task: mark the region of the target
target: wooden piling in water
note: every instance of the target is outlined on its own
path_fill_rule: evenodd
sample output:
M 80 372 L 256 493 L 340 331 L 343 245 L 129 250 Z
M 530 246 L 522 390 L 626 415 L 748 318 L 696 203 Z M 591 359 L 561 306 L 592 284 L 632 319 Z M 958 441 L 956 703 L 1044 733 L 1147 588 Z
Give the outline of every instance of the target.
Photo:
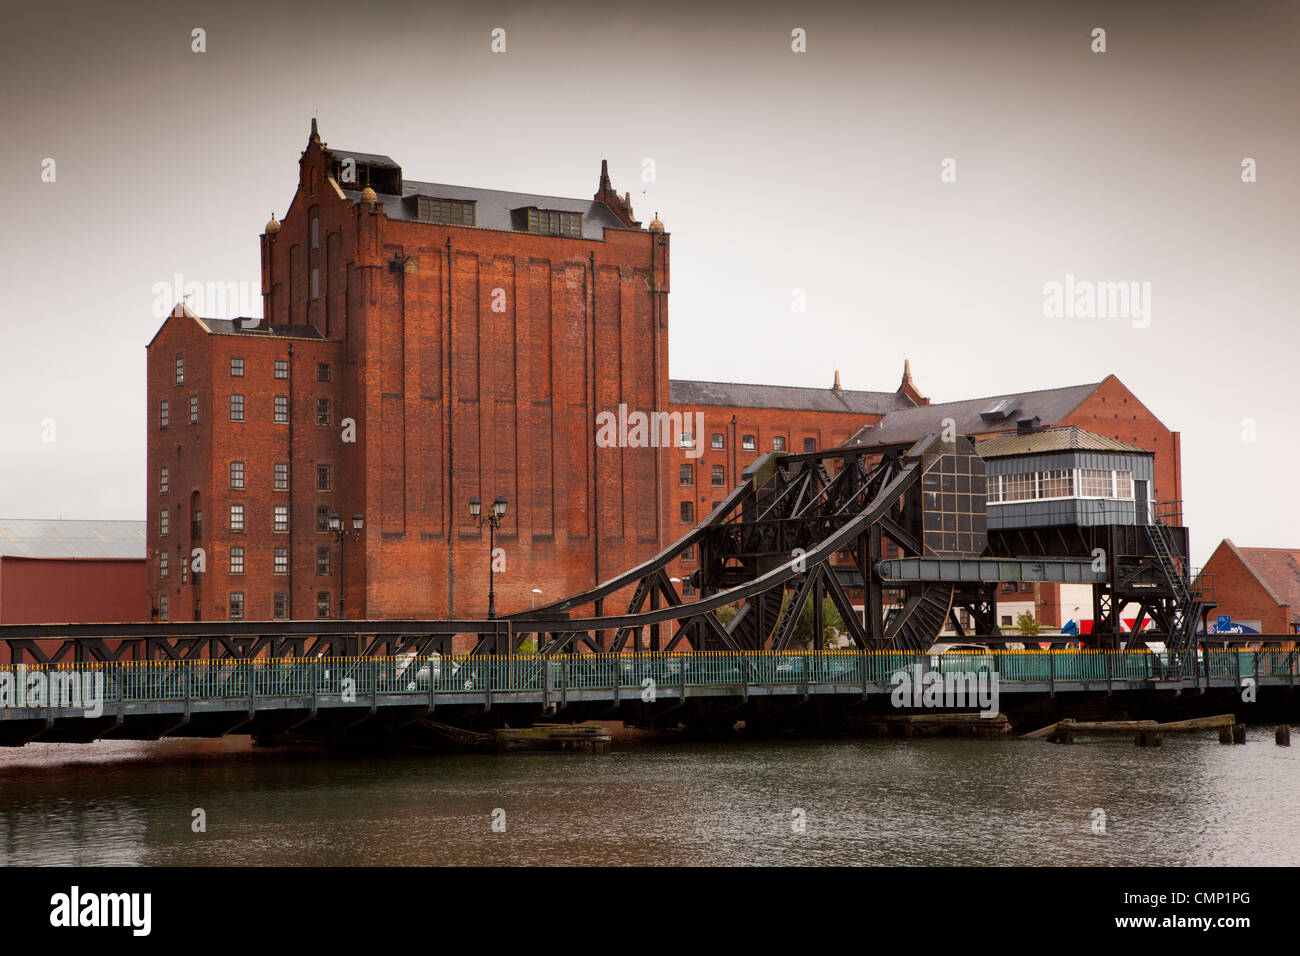
M 1236 723 L 1233 728 L 1233 744 L 1246 744 L 1246 729 L 1244 723 Z
M 1275 733 L 1275 743 L 1280 746 L 1290 746 L 1290 727 L 1286 724 L 1282 724 L 1277 727 Z
M 1220 744 L 1232 745 L 1233 741 L 1234 731 L 1233 727 L 1227 726 L 1219 728 L 1219 740 Z
M 1137 732 L 1135 739 L 1135 745 L 1139 747 L 1159 747 L 1163 745 L 1164 735 L 1160 730 L 1142 730 Z

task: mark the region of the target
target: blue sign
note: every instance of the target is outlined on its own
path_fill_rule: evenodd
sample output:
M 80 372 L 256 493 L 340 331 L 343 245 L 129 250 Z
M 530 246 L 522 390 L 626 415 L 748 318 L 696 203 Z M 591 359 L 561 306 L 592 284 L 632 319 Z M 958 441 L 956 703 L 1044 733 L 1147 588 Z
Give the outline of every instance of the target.
M 1221 614 L 1216 616 L 1216 623 L 1215 630 L 1218 632 L 1227 632 L 1231 627 L 1231 615 L 1223 615 Z

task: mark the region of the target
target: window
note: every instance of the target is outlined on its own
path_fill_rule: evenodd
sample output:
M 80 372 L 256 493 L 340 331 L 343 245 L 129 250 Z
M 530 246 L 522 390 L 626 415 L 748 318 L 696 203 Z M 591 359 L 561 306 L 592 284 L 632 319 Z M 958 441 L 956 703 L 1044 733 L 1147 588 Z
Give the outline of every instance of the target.
M 711 472 L 711 487 L 721 487 L 725 486 L 725 467 L 721 465 L 713 465 Z
M 684 464 L 680 466 L 679 477 L 679 486 L 693 486 L 694 482 L 694 470 L 692 465 L 688 464 Z
M 274 396 L 274 422 L 279 423 L 287 423 L 289 419 L 289 409 L 287 396 Z
M 285 619 L 288 615 L 288 594 L 284 592 L 278 592 L 274 594 L 274 617 L 278 619 Z
M 317 592 L 316 609 L 318 619 L 325 619 L 330 617 L 330 593 L 326 591 Z
M 693 502 L 689 501 L 685 501 L 680 504 L 681 523 L 693 523 Z
M 1073 497 L 1074 491 L 1073 469 L 1044 471 L 1040 475 L 1040 498 L 1052 498 Z
M 244 596 L 243 592 L 231 592 L 229 596 L 229 620 L 242 620 L 244 617 Z
M 327 464 L 317 465 L 317 491 L 327 491 L 331 490 L 331 466 Z
M 319 267 L 313 267 L 311 271 L 311 298 L 316 299 L 320 298 Z
M 159 489 L 160 493 L 165 494 L 169 492 L 169 469 L 165 466 L 160 469 L 160 474 Z
M 288 547 L 275 547 L 273 554 L 273 573 L 278 574 L 288 574 Z
M 180 385 L 184 384 L 185 368 L 184 359 L 183 355 L 177 355 L 175 361 L 175 384 Z
M 317 363 L 317 377 L 319 382 L 327 382 L 331 381 L 331 366 L 327 363 Z
M 778 452 L 784 452 L 786 449 L 786 440 L 784 436 L 775 436 L 773 439 L 773 451 Z
M 997 503 L 1001 502 L 1001 476 L 997 475 L 988 475 L 986 486 L 986 502 L 991 503 Z
M 244 532 L 244 506 L 241 504 L 233 504 L 229 506 L 229 529 L 233 532 Z
M 1000 615 L 1000 626 L 1005 627 L 1012 626 L 1013 622 L 1011 615 Z
M 1080 496 L 1085 497 L 1110 497 L 1112 493 L 1112 475 L 1109 470 L 1095 469 L 1080 469 Z
M 530 208 L 527 212 L 528 232 L 550 235 L 564 235 L 580 237 L 582 233 L 581 214 Z
M 742 450 L 755 450 L 756 446 L 756 440 L 753 434 L 742 435 Z
M 289 531 L 289 510 L 287 506 L 275 506 L 273 510 L 273 531 L 279 533 L 285 533 Z
M 191 537 L 197 541 L 202 538 L 202 509 L 194 508 L 191 515 Z
M 715 450 L 721 450 L 725 449 L 725 436 L 721 433 L 713 433 L 711 436 L 711 448 Z
M 165 508 L 159 511 L 159 533 L 160 537 L 166 537 L 169 533 L 169 511 Z
M 317 398 L 317 425 L 330 425 L 330 398 Z
M 680 555 L 681 561 L 685 563 L 693 563 L 695 559 L 695 546 L 693 545 L 685 549 Z
M 165 578 L 169 576 L 169 554 L 166 550 L 159 552 L 159 578 Z
M 244 574 L 244 547 L 231 547 L 229 554 L 229 574 Z
M 327 532 L 329 529 L 329 518 L 330 510 L 327 505 L 321 505 L 317 507 L 316 518 L 316 528 L 317 532 Z
M 319 248 L 319 218 L 317 213 L 313 211 L 310 221 L 310 248 L 315 249 Z
M 1002 476 L 1002 492 L 1003 500 L 1007 502 L 1033 500 L 1036 495 L 1036 473 L 1022 473 Z
M 232 461 L 229 465 L 229 484 L 231 489 L 241 490 L 245 488 L 244 477 L 244 463 L 241 461 Z
M 288 490 L 289 482 L 289 472 L 288 463 L 275 463 L 273 467 L 273 484 L 274 490 Z
M 231 357 L 230 360 L 230 375 L 233 377 L 244 377 L 244 358 Z
M 279 379 L 288 379 L 288 364 L 287 360 L 276 360 L 274 363 L 274 378 Z
M 1134 496 L 1132 477 L 1131 471 L 1115 471 L 1115 497 L 1122 499 L 1132 499 Z
M 244 421 L 244 396 L 240 394 L 231 394 L 229 416 L 231 421 Z
M 169 596 L 165 593 L 159 594 L 159 615 L 161 621 L 167 621 L 169 617 Z
M 165 400 L 160 402 L 159 419 L 160 428 L 165 428 L 169 426 L 169 402 Z
M 188 570 L 189 566 L 188 562 L 182 560 L 181 565 L 181 584 L 184 585 L 188 583 Z
M 695 589 L 689 580 L 682 580 L 682 597 L 693 597 L 695 594 Z
M 694 437 L 692 433 L 684 432 L 680 434 L 679 443 L 679 447 L 685 449 L 689 449 L 694 447 Z
M 803 451 L 806 453 L 815 452 L 817 448 L 817 439 L 808 437 L 803 439 Z
M 197 395 L 192 395 L 189 399 L 189 421 L 191 424 L 199 422 L 199 399 Z
M 331 572 L 331 551 L 330 547 L 326 546 L 317 548 L 317 575 L 329 575 Z
M 475 204 L 471 202 L 438 199 L 422 196 L 417 198 L 417 218 L 421 221 L 452 225 L 475 226 Z

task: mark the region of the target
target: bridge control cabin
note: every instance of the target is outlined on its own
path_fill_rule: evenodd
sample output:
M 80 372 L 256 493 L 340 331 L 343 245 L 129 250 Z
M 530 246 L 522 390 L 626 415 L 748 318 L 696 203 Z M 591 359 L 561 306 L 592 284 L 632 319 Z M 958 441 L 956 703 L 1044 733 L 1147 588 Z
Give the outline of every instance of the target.
M 977 447 L 987 473 L 987 516 L 989 529 L 1017 529 L 1052 526 L 1149 525 L 1155 510 L 1152 498 L 1154 454 L 1135 445 L 1098 435 L 1072 425 L 1038 430 L 1025 421 L 1017 432 L 985 440 Z

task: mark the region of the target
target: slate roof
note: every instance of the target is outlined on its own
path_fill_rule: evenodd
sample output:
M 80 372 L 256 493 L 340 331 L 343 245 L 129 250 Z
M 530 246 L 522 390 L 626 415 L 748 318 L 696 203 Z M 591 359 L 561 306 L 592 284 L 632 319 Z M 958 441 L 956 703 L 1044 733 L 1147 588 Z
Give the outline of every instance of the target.
M 678 380 L 670 380 L 669 401 L 677 405 L 710 405 L 740 407 L 752 407 L 881 415 L 893 410 L 912 407 L 910 400 L 896 392 L 859 391 L 839 389 Z
M 318 339 L 325 338 L 313 325 L 271 325 L 263 318 L 251 318 L 241 317 L 232 319 L 198 318 L 199 322 L 213 334 L 236 335 L 251 335 L 267 337 L 284 337 Z
M 972 435 L 1004 432 L 1019 419 L 1038 418 L 1040 428 L 1056 425 L 1096 391 L 1101 382 L 1082 385 L 999 395 L 959 401 L 910 407 L 891 412 L 876 424 L 862 428 L 847 444 L 860 446 L 891 445 L 914 441 L 925 435 L 943 431 L 945 419 L 953 419 L 957 434 Z M 980 416 L 1003 401 L 1008 403 L 1005 407 L 1005 417 L 990 419 Z
M 401 197 L 383 193 L 377 194 L 377 203 L 391 220 L 418 222 L 416 196 L 448 200 L 471 201 L 475 203 L 475 227 L 503 231 L 518 232 L 511 211 L 525 207 L 582 213 L 582 239 L 602 240 L 604 229 L 628 229 L 604 203 L 589 199 L 576 199 L 471 187 L 403 180 Z M 352 201 L 360 201 L 362 191 L 340 187 L 345 197 Z
M 374 154 L 360 151 L 329 148 L 328 152 L 341 161 L 351 157 L 357 165 L 372 165 L 398 168 L 399 164 L 391 157 L 381 154 Z
M 1285 605 L 1291 607 L 1291 624 L 1300 623 L 1300 550 L 1275 548 L 1251 548 L 1237 547 L 1230 539 L 1224 539 L 1224 543 L 1235 553 L 1279 606 Z
M 16 519 L 0 519 L 0 555 L 31 558 L 98 559 L 111 558 L 144 559 L 146 555 L 146 522 L 121 520 Z
M 1071 425 L 1062 427 L 1042 429 L 1023 435 L 1014 432 L 981 441 L 977 446 L 979 455 L 985 459 L 1009 456 L 1073 450 L 1085 450 L 1149 454 L 1154 454 L 1136 445 L 1107 437 Z

